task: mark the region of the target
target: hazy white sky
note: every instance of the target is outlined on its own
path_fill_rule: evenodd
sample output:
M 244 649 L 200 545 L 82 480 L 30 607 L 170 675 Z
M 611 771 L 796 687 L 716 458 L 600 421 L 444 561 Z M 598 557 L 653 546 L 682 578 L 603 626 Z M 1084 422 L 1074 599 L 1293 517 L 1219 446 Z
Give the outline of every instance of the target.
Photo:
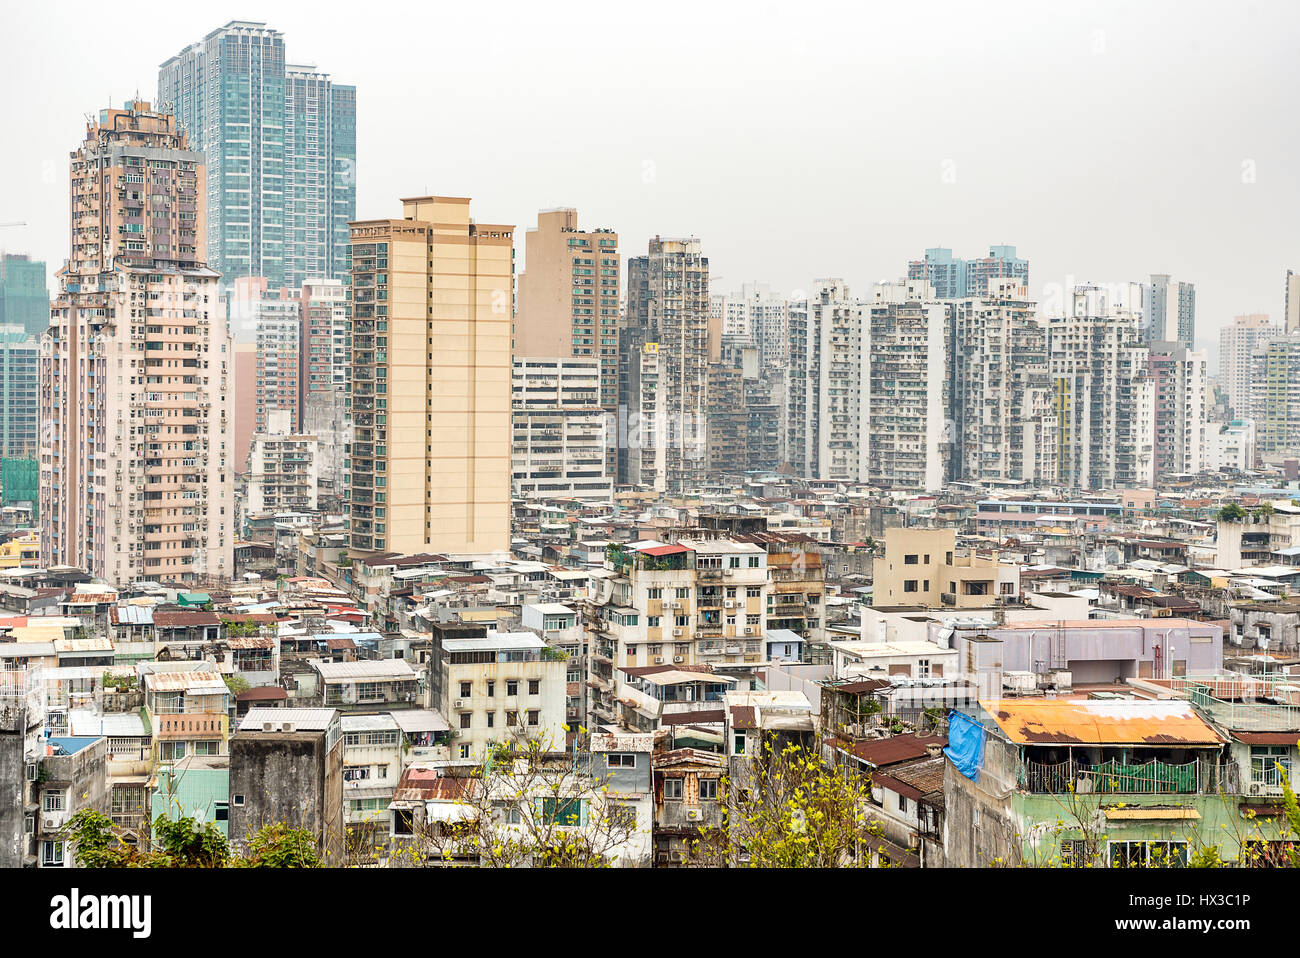
M 475 219 L 528 227 L 541 207 L 576 206 L 583 225 L 616 228 L 625 256 L 641 253 L 652 234 L 700 236 L 720 292 L 756 278 L 784 291 L 807 288 L 816 277 L 839 276 L 865 294 L 871 282 L 900 276 L 926 246 L 949 246 L 960 256 L 980 255 L 992 243 L 1013 243 L 1030 260 L 1033 291 L 1077 281 L 1141 280 L 1163 271 L 1198 285 L 1198 340 L 1217 343 L 1217 328 L 1237 312 L 1281 313 L 1284 269 L 1300 267 L 1299 5 L 1287 2 L 967 3 L 683 2 L 580 4 L 541 0 L 467 4 L 253 2 L 135 6 L 110 2 L 5 3 L 0 52 L 6 150 L 0 151 L 0 221 L 26 220 L 28 227 L 0 230 L 0 247 L 44 257 L 54 270 L 67 255 L 67 159 L 84 134 L 84 115 L 139 94 L 154 99 L 158 63 L 229 19 L 261 20 L 285 33 L 288 61 L 317 65 L 358 88 L 359 218 L 398 215 L 398 197 L 426 192 L 472 196 Z

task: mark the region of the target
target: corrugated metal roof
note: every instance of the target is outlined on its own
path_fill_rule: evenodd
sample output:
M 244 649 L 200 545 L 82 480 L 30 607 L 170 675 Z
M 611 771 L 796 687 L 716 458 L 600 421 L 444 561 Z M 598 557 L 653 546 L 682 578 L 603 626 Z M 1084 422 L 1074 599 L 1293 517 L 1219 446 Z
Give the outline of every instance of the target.
M 148 673 L 143 677 L 147 688 L 153 691 L 181 691 L 192 692 L 215 691 L 227 692 L 228 688 L 218 672 L 205 670 L 195 670 L 193 671 L 172 671 Z
M 91 637 L 93 638 L 71 639 L 64 638 L 54 640 L 54 646 L 57 652 L 70 654 L 77 653 L 112 652 L 114 648 L 111 640 L 106 637 Z
M 396 729 L 398 725 L 393 716 L 388 714 L 366 715 L 352 715 L 344 714 L 340 719 L 342 730 L 346 732 L 369 731 L 384 731 Z
M 459 638 L 449 638 L 442 640 L 441 646 L 445 652 L 489 651 L 502 651 L 536 649 L 545 648 L 545 643 L 532 632 L 499 634 L 481 637 Z
M 1091 700 L 1023 700 L 1003 699 L 979 702 L 1011 741 L 1017 744 L 1073 744 L 1096 745 L 1114 744 L 1155 745 L 1220 745 L 1225 740 L 1196 713 L 1188 701 L 1129 700 L 1121 701 Z
M 446 731 L 451 727 L 445 718 L 437 711 L 425 709 L 411 709 L 409 710 L 400 710 L 391 714 L 401 729 L 406 732 L 427 732 Z
M 828 744 L 841 749 L 878 768 L 925 758 L 929 755 L 929 746 L 946 747 L 947 739 L 943 736 L 921 736 L 913 733 L 879 739 L 850 742 L 834 739 L 828 740 Z
M 0 642 L 0 658 L 46 656 L 53 656 L 55 652 L 55 643 L 51 642 Z
M 416 674 L 404 659 L 386 659 L 336 663 L 326 662 L 313 663 L 325 682 L 337 682 L 355 679 L 378 678 L 416 679 Z
M 98 714 L 90 710 L 78 709 L 68 712 L 69 731 L 76 736 L 95 736 L 142 737 L 151 733 L 139 712 Z
M 115 624 L 130 625 L 153 625 L 153 616 L 154 610 L 152 606 L 147 606 L 131 604 L 115 606 L 109 610 L 110 614 L 110 621 Z
M 299 731 L 325 731 L 333 721 L 337 710 L 320 708 L 252 708 L 242 720 L 238 728 L 239 733 L 263 731 L 263 723 L 270 723 L 274 726 L 273 731 L 280 731 L 283 724 L 291 724 Z
M 637 550 L 643 554 L 657 557 L 667 555 L 687 553 L 692 550 L 680 545 L 664 545 Z
M 1285 732 L 1252 732 L 1232 731 L 1233 737 L 1244 744 L 1255 745 L 1286 745 L 1295 746 L 1300 745 L 1300 732 L 1295 731 Z
M 158 611 L 154 613 L 153 620 L 156 628 L 185 628 L 197 626 L 215 626 L 220 625 L 221 619 L 216 613 L 200 610 L 190 611 Z

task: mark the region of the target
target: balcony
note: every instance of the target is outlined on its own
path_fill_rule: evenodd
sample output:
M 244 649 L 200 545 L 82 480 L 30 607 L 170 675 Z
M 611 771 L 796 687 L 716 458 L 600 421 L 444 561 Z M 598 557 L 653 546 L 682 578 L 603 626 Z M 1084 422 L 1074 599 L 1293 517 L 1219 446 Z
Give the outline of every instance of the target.
M 1198 759 L 1184 764 L 1172 764 L 1156 761 L 1139 764 L 1122 764 L 1114 760 L 1096 764 L 1089 764 L 1077 761 L 1049 764 L 1027 761 L 1023 766 L 1020 785 L 1026 791 L 1039 794 L 1067 794 L 1073 789 L 1075 794 L 1214 794 L 1220 791 L 1230 794 L 1239 793 L 1239 778 L 1236 765 L 1225 765 L 1209 759 Z

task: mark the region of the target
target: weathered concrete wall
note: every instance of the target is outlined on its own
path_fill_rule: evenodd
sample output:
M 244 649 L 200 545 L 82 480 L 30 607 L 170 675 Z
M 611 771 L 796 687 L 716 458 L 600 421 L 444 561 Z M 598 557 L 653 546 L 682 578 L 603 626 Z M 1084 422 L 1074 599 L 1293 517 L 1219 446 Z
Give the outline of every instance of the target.
M 1015 863 L 1013 840 L 1015 833 L 1012 804 L 1019 749 L 992 736 L 987 736 L 985 748 L 985 759 L 978 783 L 966 778 L 948 760 L 945 764 L 944 861 L 945 867 L 987 867 L 996 860 Z
M 24 751 L 24 730 L 7 730 L 0 730 L 0 868 L 4 869 L 21 867 L 23 854 L 24 791 L 26 787 Z
M 230 783 L 231 802 L 229 826 L 231 842 L 243 853 L 247 848 L 247 839 L 265 825 L 281 823 L 311 831 L 318 839 L 321 849 L 333 855 L 335 847 L 341 849 L 343 824 L 342 748 L 339 743 L 326 755 L 323 734 L 279 733 L 236 734 L 231 740 Z M 238 804 L 236 796 L 244 796 L 243 805 Z

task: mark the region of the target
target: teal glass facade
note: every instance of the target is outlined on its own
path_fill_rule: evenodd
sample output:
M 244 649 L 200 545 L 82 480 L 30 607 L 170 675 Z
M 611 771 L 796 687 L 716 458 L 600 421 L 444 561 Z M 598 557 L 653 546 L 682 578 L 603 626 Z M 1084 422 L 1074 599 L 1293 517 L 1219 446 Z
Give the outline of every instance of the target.
M 323 277 L 348 279 L 348 221 L 355 219 L 355 87 L 336 85 L 316 68 L 286 65 L 283 34 L 260 23 L 233 20 L 160 65 L 157 97 L 161 108 L 173 111 L 191 139 L 190 147 L 204 152 L 207 160 L 207 262 L 227 280 L 243 276 L 266 276 L 270 288 L 299 287 L 305 279 Z

